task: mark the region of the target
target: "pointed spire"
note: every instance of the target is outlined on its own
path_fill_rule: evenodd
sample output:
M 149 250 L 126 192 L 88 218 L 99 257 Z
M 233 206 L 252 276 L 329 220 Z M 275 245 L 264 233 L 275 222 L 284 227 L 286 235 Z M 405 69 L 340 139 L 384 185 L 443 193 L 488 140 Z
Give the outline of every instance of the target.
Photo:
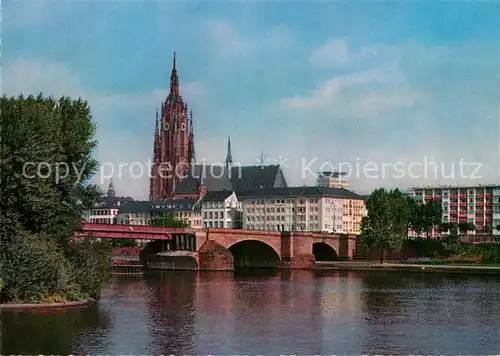
M 226 167 L 228 167 L 233 164 L 231 150 L 230 136 L 228 136 L 227 156 L 226 157 Z
M 108 187 L 107 196 L 110 197 L 115 197 L 115 191 L 112 177 L 110 180 L 110 182 Z
M 178 76 L 176 68 L 176 52 L 174 52 L 173 61 L 173 68 L 171 73 L 170 86 L 170 95 L 173 96 L 178 96 L 179 94 L 179 83 Z
M 264 154 L 262 151 L 260 161 L 262 171 L 264 169 L 265 163 Z
M 192 110 L 190 110 L 189 130 L 188 139 L 188 160 L 189 164 L 194 164 L 195 160 L 195 155 L 194 136 L 194 132 L 193 117 Z

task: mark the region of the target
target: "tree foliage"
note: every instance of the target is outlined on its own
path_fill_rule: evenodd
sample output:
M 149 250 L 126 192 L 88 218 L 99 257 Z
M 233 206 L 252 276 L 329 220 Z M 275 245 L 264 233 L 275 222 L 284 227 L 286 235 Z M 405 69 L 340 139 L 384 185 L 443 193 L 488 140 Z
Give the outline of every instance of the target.
M 175 216 L 176 215 L 172 212 L 167 212 L 159 215 L 155 217 L 151 220 L 151 225 L 156 226 L 169 227 L 173 227 L 184 228 L 189 227 L 189 223 L 186 221 Z
M 80 230 L 83 208 L 103 193 L 97 187 L 88 185 L 88 181 L 96 172 L 99 166 L 92 154 L 98 143 L 93 139 L 95 128 L 87 102 L 63 97 L 57 100 L 40 96 L 10 98 L 3 96 L 0 100 L 1 119 L 0 172 L 1 195 L 0 200 L 0 265 L 0 278 L 3 282 L 0 297 L 2 301 L 39 301 L 57 293 L 71 299 L 94 295 L 110 275 L 100 267 L 111 259 L 98 243 L 83 246 L 81 251 L 76 252 L 72 241 L 74 232 Z M 92 257 L 76 262 L 75 257 L 82 253 Z M 88 277 L 84 271 L 93 271 Z
M 361 234 L 366 248 L 370 249 L 375 248 L 380 251 L 380 262 L 383 262 L 384 258 L 386 252 L 391 250 L 396 251 L 401 248 L 403 240 L 407 235 L 407 231 L 409 211 L 406 204 L 406 200 L 397 189 L 389 191 L 382 189 L 377 189 L 372 193 L 367 202 L 368 215 L 364 217 L 361 222 Z
M 397 189 L 393 190 L 377 189 L 372 193 L 367 202 L 368 215 L 364 217 L 361 222 L 361 233 L 366 249 L 378 249 L 380 253 L 380 262 L 383 262 L 385 253 L 389 251 L 398 251 L 401 249 L 403 242 L 408 236 L 409 229 L 413 230 L 419 238 L 424 231 L 428 236 L 431 231 L 441 223 L 441 206 L 438 201 L 431 200 L 424 205 L 417 204 L 413 198 L 404 195 Z

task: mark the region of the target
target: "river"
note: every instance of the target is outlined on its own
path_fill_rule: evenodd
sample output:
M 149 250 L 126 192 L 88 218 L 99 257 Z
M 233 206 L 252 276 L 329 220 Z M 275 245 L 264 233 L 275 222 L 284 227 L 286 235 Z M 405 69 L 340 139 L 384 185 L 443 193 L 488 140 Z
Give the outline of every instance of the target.
M 186 355 L 290 355 L 429 354 L 500 354 L 500 276 L 451 275 L 385 272 L 256 271 L 242 273 L 208 272 L 180 272 L 149 272 L 142 276 L 120 276 L 103 294 L 100 303 L 87 308 L 41 312 L 1 312 L 1 354 L 158 355 L 163 354 Z

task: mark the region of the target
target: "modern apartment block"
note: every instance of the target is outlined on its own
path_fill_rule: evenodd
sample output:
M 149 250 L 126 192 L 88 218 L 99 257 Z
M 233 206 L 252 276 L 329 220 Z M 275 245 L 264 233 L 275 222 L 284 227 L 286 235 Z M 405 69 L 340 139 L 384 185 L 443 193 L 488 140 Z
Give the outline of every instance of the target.
M 243 216 L 243 229 L 286 231 L 316 231 L 321 232 L 359 234 L 361 220 L 366 214 L 365 201 L 358 195 L 345 189 L 318 187 L 291 187 L 287 188 L 274 188 L 242 193 L 239 198 L 242 202 Z
M 424 203 L 431 199 L 436 199 L 442 203 L 442 221 L 449 223 L 460 223 L 467 222 L 472 223 L 476 226 L 476 231 L 482 231 L 485 226 L 490 226 L 493 236 L 500 236 L 500 230 L 496 229 L 500 226 L 500 185 L 478 185 L 474 186 L 431 186 L 411 188 L 408 193 L 419 203 Z M 434 236 L 439 234 L 435 231 Z M 470 234 L 475 234 L 473 230 Z
M 324 172 L 317 172 L 316 186 L 321 187 L 332 188 L 345 189 L 349 189 L 349 185 L 348 180 L 346 177 L 347 173 L 339 172 L 331 172 L 328 171 Z

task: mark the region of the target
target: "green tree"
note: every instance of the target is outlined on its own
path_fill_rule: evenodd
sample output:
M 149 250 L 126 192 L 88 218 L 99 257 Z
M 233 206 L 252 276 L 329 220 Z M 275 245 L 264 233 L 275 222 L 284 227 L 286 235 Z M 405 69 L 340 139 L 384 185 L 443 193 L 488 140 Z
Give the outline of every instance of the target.
M 70 299 L 95 295 L 101 285 L 109 279 L 109 271 L 99 269 L 99 273 L 93 274 L 93 287 L 89 289 L 83 277 L 86 271 L 96 270 L 96 266 L 105 263 L 111 264 L 110 255 L 99 254 L 101 247 L 97 244 L 89 244 L 85 249 L 91 254 L 99 255 L 99 259 L 86 259 L 75 263 L 74 254 L 73 233 L 80 229 L 84 207 L 103 193 L 99 189 L 86 183 L 96 173 L 99 164 L 91 155 L 98 144 L 94 139 L 95 128 L 87 102 L 63 97 L 57 100 L 40 96 L 1 97 L 0 102 L 1 143 L 0 148 L 0 177 L 2 192 L 0 199 L 0 260 L 3 267 L 0 272 L 3 283 L 0 299 L 4 301 L 18 300 L 29 301 L 39 301 L 52 295 Z
M 151 225 L 155 226 L 170 227 L 175 227 L 184 228 L 189 227 L 189 223 L 183 219 L 177 218 L 173 212 L 167 212 L 159 215 L 151 219 Z
M 367 202 L 368 215 L 364 217 L 361 222 L 361 235 L 366 249 L 378 249 L 380 263 L 383 263 L 386 251 L 396 251 L 400 250 L 404 239 L 407 235 L 407 215 L 405 209 L 406 202 L 403 196 L 398 190 L 392 191 L 387 191 L 384 189 L 377 189 L 372 193 Z
M 406 201 L 409 213 L 408 220 L 408 224 L 410 228 L 414 231 L 418 239 L 424 231 L 425 227 L 424 214 L 424 206 L 418 203 L 411 197 L 407 197 Z
M 492 226 L 488 225 L 485 225 L 483 228 L 483 232 L 486 234 L 491 234 L 492 232 Z
M 442 211 L 441 204 L 437 199 L 432 199 L 428 201 L 423 206 L 423 213 L 422 211 L 423 219 L 423 228 L 426 234 L 426 237 L 429 238 L 429 236 L 434 227 L 438 226 L 442 220 Z

